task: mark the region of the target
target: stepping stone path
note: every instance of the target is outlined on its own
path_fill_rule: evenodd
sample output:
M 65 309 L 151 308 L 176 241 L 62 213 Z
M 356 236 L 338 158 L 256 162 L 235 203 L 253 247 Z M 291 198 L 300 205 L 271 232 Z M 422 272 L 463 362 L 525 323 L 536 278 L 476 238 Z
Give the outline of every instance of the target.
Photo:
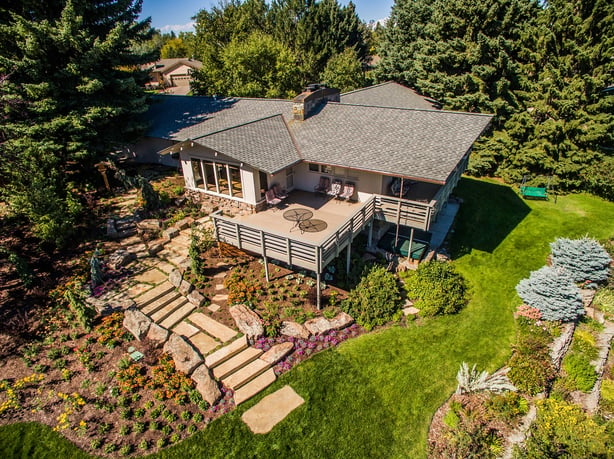
M 277 391 L 265 397 L 242 415 L 242 419 L 247 425 L 253 433 L 260 434 L 268 433 L 280 422 L 294 410 L 304 403 L 304 399 L 297 394 L 288 384 Z
M 131 266 L 136 267 L 138 272 L 132 279 L 133 283 L 127 290 L 128 295 L 136 303 L 136 307 L 156 324 L 157 328 L 152 324 L 150 330 L 168 330 L 168 337 L 172 332 L 182 337 L 202 355 L 206 366 L 217 381 L 234 391 L 235 404 L 240 404 L 262 391 L 277 379 L 272 367 L 276 362 L 266 358 L 261 350 L 249 346 L 246 338 L 235 329 L 231 328 L 196 310 L 197 306 L 189 302 L 169 281 L 169 273 L 189 263 L 188 252 L 191 239 L 191 229 L 184 222 L 171 231 L 165 231 L 165 237 L 152 241 L 144 242 L 139 235 L 131 235 L 120 242 L 125 250 L 133 252 L 136 259 Z M 227 271 L 223 270 L 213 276 L 213 285 L 216 293 L 207 309 L 212 312 L 218 311 L 228 298 L 223 282 Z M 208 224 L 208 219 L 197 220 L 197 224 Z M 223 269 L 227 266 L 223 262 L 218 269 Z

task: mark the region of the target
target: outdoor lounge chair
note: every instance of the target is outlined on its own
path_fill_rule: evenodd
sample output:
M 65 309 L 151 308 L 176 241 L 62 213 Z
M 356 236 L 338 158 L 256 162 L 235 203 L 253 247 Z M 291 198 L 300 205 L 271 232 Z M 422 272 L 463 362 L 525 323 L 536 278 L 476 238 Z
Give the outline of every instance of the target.
M 276 197 L 274 192 L 273 189 L 269 189 L 271 190 L 266 191 L 265 196 L 266 201 L 269 207 L 277 207 L 282 201 L 282 199 Z
M 346 182 L 342 193 L 338 195 L 338 198 L 341 199 L 350 201 L 354 194 L 355 188 L 355 184 L 352 182 Z
M 321 194 L 326 195 L 330 188 L 330 178 L 325 176 L 320 176 L 320 180 L 318 185 L 314 187 L 314 191 L 317 193 Z
M 277 184 L 273 184 L 271 188 L 274 192 L 275 197 L 283 200 L 287 198 L 288 197 L 288 193 L 278 185 Z
M 327 195 L 336 198 L 341 194 L 342 188 L 342 181 L 338 179 L 334 179 L 332 183 L 331 189 L 327 191 Z

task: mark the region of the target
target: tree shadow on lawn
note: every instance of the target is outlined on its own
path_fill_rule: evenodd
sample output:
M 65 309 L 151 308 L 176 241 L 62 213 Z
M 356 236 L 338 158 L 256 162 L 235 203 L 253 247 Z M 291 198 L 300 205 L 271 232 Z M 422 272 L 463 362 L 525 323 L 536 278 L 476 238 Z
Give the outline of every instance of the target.
M 474 249 L 486 252 L 492 253 L 522 221 L 532 210 L 509 186 L 468 178 L 462 178 L 455 192 L 463 201 L 456 219 L 455 232 L 450 244 L 450 248 L 453 258 L 458 258 Z

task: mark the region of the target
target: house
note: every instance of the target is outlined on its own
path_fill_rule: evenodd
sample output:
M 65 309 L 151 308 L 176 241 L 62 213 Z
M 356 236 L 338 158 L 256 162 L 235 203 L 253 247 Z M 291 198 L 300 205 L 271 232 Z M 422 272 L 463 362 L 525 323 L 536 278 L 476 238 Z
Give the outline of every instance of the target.
M 241 215 L 229 216 L 217 211 L 212 217 L 218 239 L 246 250 L 315 272 L 318 279 L 330 262 L 346 249 L 349 270 L 351 242 L 361 230 L 368 228 L 370 245 L 374 231 L 382 229 L 380 223 L 402 225 L 410 229 L 408 256 L 412 254 L 414 230 L 429 231 L 466 167 L 473 143 L 491 123 L 490 115 L 437 110 L 438 104 L 397 83 L 389 82 L 341 95 L 338 90 L 312 84 L 293 100 L 195 97 L 190 98 L 158 97 L 148 111 L 152 123 L 147 136 L 140 145 L 140 156 L 150 158 L 176 155 L 181 165 L 187 189 L 194 195 L 211 197 L 234 205 Z M 306 221 L 318 221 L 320 230 L 294 223 L 283 217 L 286 213 L 267 208 L 266 192 L 275 184 L 297 197 L 284 203 L 289 210 L 300 208 L 312 214 Z M 323 182 L 353 185 L 350 203 L 341 203 L 314 196 L 314 189 Z
M 161 59 L 157 62 L 144 65 L 143 69 L 149 71 L 150 80 L 147 84 L 148 87 L 153 89 L 174 88 L 180 88 L 184 89 L 183 93 L 187 95 L 192 79 L 191 73 L 202 68 L 202 62 L 187 58 L 170 58 L 168 59 Z

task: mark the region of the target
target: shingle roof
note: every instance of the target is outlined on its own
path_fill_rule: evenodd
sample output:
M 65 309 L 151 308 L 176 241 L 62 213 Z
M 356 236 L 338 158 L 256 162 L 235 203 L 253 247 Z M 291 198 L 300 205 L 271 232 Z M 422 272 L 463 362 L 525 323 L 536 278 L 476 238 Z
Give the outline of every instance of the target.
M 267 173 L 273 174 L 301 160 L 282 115 L 275 115 L 270 117 L 220 131 L 194 139 L 196 143 L 206 146 L 254 167 Z
M 345 93 L 341 95 L 341 103 L 375 106 L 401 108 L 432 109 L 437 109 L 441 108 L 441 104 L 434 100 L 421 95 L 413 89 L 406 87 L 395 82 L 390 81 L 381 84 Z
M 292 101 L 265 99 L 216 99 L 209 97 L 158 96 L 147 115 L 153 124 L 146 135 L 180 141 L 190 139 L 268 173 L 274 173 L 301 159 L 316 162 L 440 182 L 444 182 L 474 142 L 488 125 L 492 116 L 436 110 L 427 110 L 357 105 L 345 103 L 328 103 L 317 113 L 302 121 L 292 121 Z
M 444 182 L 481 133 L 490 124 L 491 116 L 485 115 L 434 110 L 418 110 L 385 108 L 340 104 L 328 104 L 321 112 L 302 122 L 289 122 L 290 131 L 294 134 L 304 160 L 365 170 L 377 171 L 385 174 L 398 175 L 440 182 Z
M 193 68 L 198 69 L 202 68 L 202 62 L 193 59 L 187 58 L 173 58 L 161 59 L 155 62 L 146 64 L 141 67 L 145 70 L 156 71 L 156 72 L 165 73 L 181 65 L 185 65 Z

